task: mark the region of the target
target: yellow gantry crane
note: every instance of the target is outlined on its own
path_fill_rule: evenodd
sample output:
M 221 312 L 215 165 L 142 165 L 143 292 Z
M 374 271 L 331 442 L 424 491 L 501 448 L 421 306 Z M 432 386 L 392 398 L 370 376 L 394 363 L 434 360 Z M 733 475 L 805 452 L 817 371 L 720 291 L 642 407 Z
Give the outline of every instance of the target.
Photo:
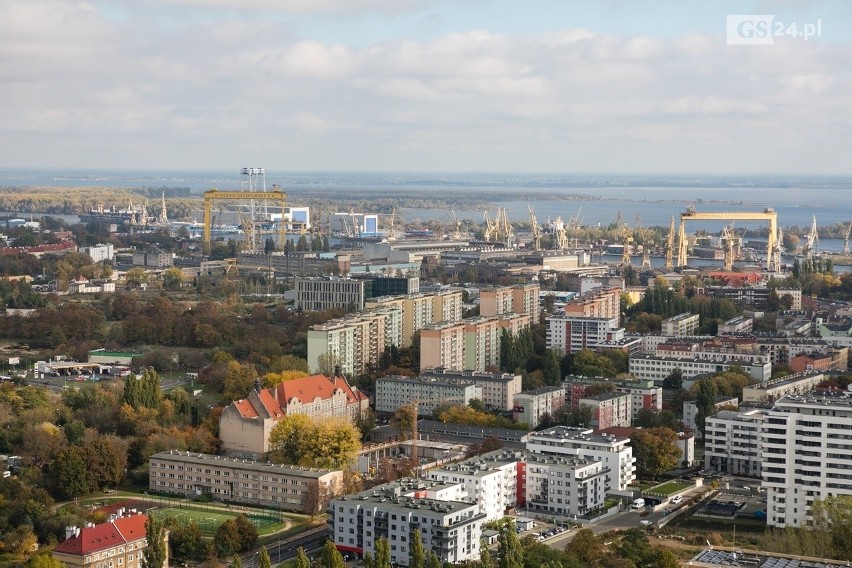
M 533 249 L 537 252 L 541 250 L 541 245 L 542 235 L 541 228 L 538 223 L 536 216 L 530 204 L 528 204 L 529 217 L 533 239 Z
M 275 190 L 268 192 L 226 191 L 220 191 L 215 189 L 204 192 L 204 205 L 203 246 L 205 251 L 209 251 L 211 246 L 212 210 L 212 202 L 229 200 L 232 201 L 243 201 L 268 200 L 279 203 L 283 214 L 284 208 L 286 204 L 286 193 L 279 190 Z M 278 246 L 282 246 L 286 240 L 286 223 L 283 222 L 279 224 L 278 235 Z M 250 242 L 255 237 L 250 236 Z
M 767 241 L 766 269 L 775 272 L 780 272 L 780 255 L 778 251 L 778 231 L 777 214 L 773 208 L 767 208 L 760 212 L 698 212 L 691 205 L 686 212 L 682 213 L 679 231 L 678 256 L 678 266 L 683 267 L 687 266 L 687 252 L 688 244 L 686 236 L 685 227 L 687 221 L 708 220 L 764 220 L 769 222 L 769 233 Z

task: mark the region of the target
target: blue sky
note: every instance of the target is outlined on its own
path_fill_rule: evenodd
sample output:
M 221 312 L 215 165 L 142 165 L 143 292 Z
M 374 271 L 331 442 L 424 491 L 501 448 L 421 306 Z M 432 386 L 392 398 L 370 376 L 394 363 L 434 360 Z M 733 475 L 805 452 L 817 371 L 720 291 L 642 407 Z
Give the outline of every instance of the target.
M 668 172 L 847 173 L 852 121 L 852 2 L 799 0 L 727 2 L 587 0 L 435 0 L 0 0 L 0 79 L 4 102 L 0 107 L 0 167 L 238 168 L 246 163 L 262 164 L 269 170 L 335 170 Z M 819 38 L 778 38 L 772 46 L 726 46 L 725 23 L 728 14 L 775 14 L 776 20 L 800 25 L 822 22 Z

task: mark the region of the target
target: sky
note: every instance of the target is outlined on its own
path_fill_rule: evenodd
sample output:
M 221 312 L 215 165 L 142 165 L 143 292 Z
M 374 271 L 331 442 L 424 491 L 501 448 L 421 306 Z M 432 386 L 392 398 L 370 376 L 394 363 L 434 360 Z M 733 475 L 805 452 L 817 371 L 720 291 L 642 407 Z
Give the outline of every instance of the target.
M 658 0 L 0 0 L 0 168 L 102 168 L 239 170 L 243 166 L 265 167 L 267 171 L 429 171 L 646 173 L 760 173 L 849 174 L 852 145 L 852 2 L 841 0 L 716 1 Z M 729 45 L 727 22 L 729 16 L 774 15 L 771 29 L 781 32 L 771 45 Z M 791 37 L 809 25 L 819 30 L 819 37 Z

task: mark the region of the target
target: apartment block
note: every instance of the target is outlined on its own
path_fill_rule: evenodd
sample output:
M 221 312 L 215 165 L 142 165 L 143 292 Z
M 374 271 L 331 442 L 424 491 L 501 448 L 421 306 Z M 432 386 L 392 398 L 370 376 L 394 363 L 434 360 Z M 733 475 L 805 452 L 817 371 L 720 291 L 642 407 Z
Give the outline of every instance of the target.
M 98 262 L 111 261 L 114 259 L 114 249 L 112 244 L 98 244 L 96 245 L 79 247 L 78 252 L 89 255 L 93 262 L 98 263 Z
M 323 493 L 329 496 L 339 495 L 343 487 L 343 472 L 229 458 L 222 456 L 170 450 L 154 454 L 150 459 L 149 491 L 191 497 L 210 495 L 214 500 L 264 506 L 298 512 L 309 512 L 309 508 L 319 506 L 311 499 L 311 494 Z
M 316 277 L 314 278 L 296 278 L 294 282 L 295 300 L 295 307 L 302 310 L 323 311 L 335 308 L 340 308 L 355 311 L 364 309 L 366 281 L 356 279 L 332 277 Z
M 769 308 L 769 299 L 773 289 L 768 287 L 762 287 L 710 286 L 698 291 L 712 297 L 723 299 L 728 299 L 734 302 L 764 309 Z M 802 305 L 801 300 L 802 297 L 801 290 L 795 289 L 777 289 L 775 291 L 779 298 L 788 295 L 792 298 L 791 310 L 800 310 Z
M 566 403 L 570 404 L 572 409 L 578 408 L 580 400 L 588 395 L 590 391 L 612 386 L 617 393 L 630 395 L 631 418 L 635 418 L 640 410 L 662 411 L 662 387 L 651 381 L 630 380 L 620 381 L 614 381 L 607 379 L 567 376 L 563 385 L 566 391 Z
M 399 296 L 388 296 L 372 298 L 365 302 L 366 308 L 385 307 L 394 308 L 400 310 L 402 314 L 402 340 L 401 347 L 407 347 L 411 346 L 414 334 L 429 324 L 446 321 L 453 322 L 461 319 L 462 307 L 462 290 L 454 288 L 432 293 L 422 293 Z
M 377 412 L 392 413 L 413 401 L 419 401 L 418 408 L 419 415 L 427 416 L 432 415 L 436 408 L 442 405 L 451 404 L 468 405 L 472 399 L 483 400 L 482 388 L 473 381 L 465 378 L 458 379 L 423 375 L 419 377 L 387 376 L 376 379 L 375 408 Z
M 618 341 L 624 339 L 624 329 L 617 326 L 618 318 L 607 318 L 576 316 L 561 312 L 546 318 L 547 327 L 546 332 L 546 344 L 548 348 L 556 350 L 560 354 L 569 355 L 586 348 L 595 349 L 600 345 Z
M 474 503 L 432 497 L 428 495 L 457 492 L 457 485 L 446 487 L 420 480 L 402 480 L 330 501 L 329 520 L 333 541 L 339 551 L 375 555 L 375 543 L 380 537 L 388 540 L 390 548 L 390 561 L 396 566 L 409 566 L 411 562 L 410 539 L 413 530 L 420 531 L 424 550 L 434 552 L 442 563 L 458 563 L 478 560 L 481 535 L 484 518 Z
M 464 369 L 469 370 L 484 371 L 499 367 L 500 361 L 500 328 L 498 319 L 494 317 L 480 317 L 464 319 Z
M 839 495 L 852 496 L 852 392 L 847 391 L 839 394 L 817 392 L 802 396 L 789 396 L 776 401 L 772 409 L 767 412 L 761 437 L 762 449 L 762 484 L 766 491 L 767 525 L 781 527 L 807 527 L 814 500 Z
M 566 403 L 565 388 L 556 386 L 547 386 L 525 392 L 516 395 L 513 413 L 513 419 L 518 422 L 527 424 L 532 429 L 536 428 L 545 414 L 551 416 Z
M 738 316 L 718 325 L 717 334 L 721 335 L 730 334 L 740 334 L 751 333 L 753 329 L 753 324 L 754 318 L 742 316 Z
M 505 313 L 498 316 L 498 325 L 501 331 L 505 329 L 511 336 L 515 337 L 519 335 L 522 330 L 530 328 L 532 321 L 532 317 L 528 314 L 513 313 Z
M 431 294 L 433 303 L 433 309 L 434 321 L 448 321 L 452 322 L 460 320 L 462 317 L 463 302 L 462 295 L 462 289 L 458 288 L 448 288 L 450 289 L 440 290 Z
M 539 311 L 539 299 L 540 285 L 532 283 L 509 286 L 496 286 L 486 287 L 480 290 L 480 316 L 497 316 L 513 312 L 520 314 L 537 315 Z
M 402 312 L 388 306 L 364 311 L 314 326 L 308 332 L 308 367 L 314 372 L 320 372 L 324 358 L 331 358 L 343 373 L 350 376 L 363 373 L 378 363 L 386 348 L 400 345 L 402 338 Z
M 580 398 L 579 407 L 589 407 L 592 411 L 591 425 L 594 430 L 601 430 L 614 427 L 630 427 L 632 422 L 631 395 L 622 393 L 606 393 Z
M 635 459 L 628 438 L 608 434 L 596 435 L 591 429 L 558 426 L 550 429 L 529 433 L 526 450 L 536 454 L 564 456 L 573 456 L 589 461 L 602 462 L 605 475 L 605 492 L 626 491 L 628 486 L 636 479 Z
M 745 408 L 739 411 L 724 410 L 706 418 L 705 445 L 705 469 L 729 475 L 753 477 L 761 477 L 761 429 L 766 417 L 765 409 Z
M 664 336 L 675 337 L 690 336 L 696 333 L 698 329 L 700 319 L 698 314 L 682 313 L 662 321 L 662 333 Z
M 608 471 L 600 461 L 591 461 L 573 456 L 526 453 L 524 461 L 526 492 L 525 506 L 534 511 L 538 511 L 548 514 L 568 517 L 583 515 L 604 504 Z
M 460 320 L 453 322 L 443 322 L 425 325 L 420 332 L 421 349 L 420 354 L 420 369 L 441 367 L 453 370 L 464 370 L 465 332 L 466 324 Z
M 699 375 L 710 373 L 713 374 L 727 370 L 733 366 L 739 366 L 756 381 L 764 381 L 771 376 L 772 366 L 767 356 L 758 356 L 754 362 L 744 361 L 733 355 L 728 358 L 715 357 L 711 359 L 660 357 L 651 355 L 641 355 L 635 357 L 631 357 L 628 364 L 630 374 L 641 380 L 649 380 L 659 384 L 675 369 L 680 369 L 685 379 L 691 379 Z
M 468 370 L 464 371 L 453 371 L 441 368 L 427 369 L 421 372 L 421 377 L 431 377 L 449 379 L 468 380 L 473 382 L 482 389 L 482 401 L 487 409 L 510 410 L 514 408 L 515 397 L 522 391 L 522 376 L 510 373 L 490 372 L 481 372 Z
M 355 327 L 342 320 L 335 320 L 330 322 L 313 326 L 307 333 L 308 361 L 309 369 L 313 372 L 319 372 L 324 360 L 330 360 L 336 363 L 340 368 L 342 373 L 348 376 L 354 376 L 362 365 L 360 361 L 356 360 Z
M 790 362 L 790 367 L 794 373 L 798 373 L 820 371 L 844 371 L 848 369 L 847 348 L 837 350 L 831 350 L 827 352 L 814 352 L 801 354 L 792 358 Z
M 563 309 L 566 316 L 577 317 L 615 319 L 617 324 L 620 313 L 620 288 L 614 287 L 607 288 L 597 288 L 587 293 L 578 296 L 566 303 Z

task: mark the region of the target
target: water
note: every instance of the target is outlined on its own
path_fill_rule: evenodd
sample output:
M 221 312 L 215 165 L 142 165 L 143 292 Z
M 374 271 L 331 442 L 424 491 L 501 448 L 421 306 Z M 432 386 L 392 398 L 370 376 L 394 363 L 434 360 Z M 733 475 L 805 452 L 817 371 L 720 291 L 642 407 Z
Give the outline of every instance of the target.
M 768 206 L 776 209 L 781 227 L 809 227 L 814 215 L 821 226 L 849 222 L 852 218 L 852 176 L 744 176 L 552 174 L 326 172 L 276 172 L 266 169 L 266 187 L 276 183 L 294 195 L 305 189 L 321 195 L 324 190 L 349 193 L 355 200 L 361 195 L 405 196 L 454 201 L 458 218 L 481 222 L 485 211 L 493 218 L 498 207 L 505 207 L 512 221 L 528 220 L 528 204 L 532 206 L 540 223 L 560 215 L 564 221 L 578 214 L 584 225 L 610 225 L 620 209 L 626 222 L 633 226 L 637 212 L 643 226 L 668 226 L 671 216 L 676 218 L 688 205 L 695 204 L 698 211 L 761 211 Z M 132 188 L 145 187 L 185 187 L 197 194 L 214 187 L 221 189 L 240 189 L 239 169 L 199 171 L 34 169 L 0 169 L 0 186 L 26 186 L 61 187 L 88 186 Z M 402 209 L 403 220 L 426 219 L 450 220 L 449 208 L 437 209 Z M 724 221 L 703 223 L 691 222 L 689 228 L 718 232 Z M 761 222 L 738 222 L 738 228 L 759 227 Z M 533 196 L 529 202 L 522 194 Z M 534 199 L 546 196 L 553 199 Z

